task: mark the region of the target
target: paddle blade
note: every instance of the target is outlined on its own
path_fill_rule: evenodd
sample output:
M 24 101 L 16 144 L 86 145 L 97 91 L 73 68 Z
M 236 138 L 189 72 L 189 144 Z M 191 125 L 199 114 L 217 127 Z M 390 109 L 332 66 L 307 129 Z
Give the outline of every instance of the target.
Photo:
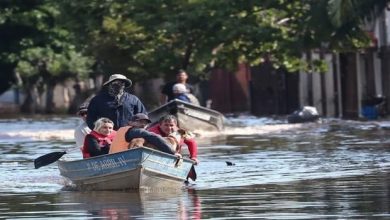
M 192 166 L 189 173 L 187 177 L 187 181 L 189 177 L 191 179 L 194 181 L 196 181 L 197 177 L 197 173 L 196 173 L 194 165 L 192 165 Z
M 35 159 L 34 162 L 35 169 L 37 169 L 43 166 L 45 166 L 57 161 L 58 160 L 67 152 L 64 151 L 62 152 L 54 152 L 47 154 L 46 154 Z

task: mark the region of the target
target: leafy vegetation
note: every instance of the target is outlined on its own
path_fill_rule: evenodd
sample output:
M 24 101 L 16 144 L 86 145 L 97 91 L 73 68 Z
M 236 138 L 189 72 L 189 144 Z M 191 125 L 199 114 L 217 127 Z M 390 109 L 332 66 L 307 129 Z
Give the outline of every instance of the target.
M 0 65 L 3 71 L 0 92 L 5 90 L 20 77 L 21 86 L 32 94 L 39 88 L 47 90 L 67 79 L 93 77 L 99 74 L 123 73 L 136 81 L 142 81 L 152 77 L 171 77 L 179 69 L 185 69 L 198 78 L 205 79 L 213 68 L 235 69 L 238 63 L 243 62 L 257 66 L 266 60 L 271 60 L 276 67 L 281 66 L 291 71 L 316 67 L 321 71 L 326 68 L 320 60 L 305 61 L 301 59 L 303 53 L 316 49 L 324 49 L 336 52 L 343 51 L 351 51 L 368 46 L 369 40 L 363 26 L 385 8 L 388 1 L 350 0 L 303 0 L 297 1 L 275 0 L 253 1 L 227 0 L 129 0 L 125 1 L 103 0 L 88 1 L 44 0 L 2 0 L 0 4 L 0 30 L 3 35 L 3 43 L 0 47 Z M 32 101 L 25 103 L 25 111 L 33 111 Z M 47 99 L 46 111 L 50 112 L 51 99 Z

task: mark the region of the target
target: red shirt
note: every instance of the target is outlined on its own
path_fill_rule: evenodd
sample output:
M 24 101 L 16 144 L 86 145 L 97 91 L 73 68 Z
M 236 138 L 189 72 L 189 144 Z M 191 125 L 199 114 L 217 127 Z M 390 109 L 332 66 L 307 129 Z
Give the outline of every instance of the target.
M 88 158 L 92 156 L 96 156 L 98 155 L 93 155 L 91 151 L 91 148 L 96 150 L 100 152 L 96 153 L 95 151 L 95 154 L 107 154 L 109 149 L 110 144 L 106 141 L 107 137 L 111 142 L 116 134 L 115 130 L 114 132 L 113 130 L 112 133 L 108 135 L 107 136 L 99 133 L 93 130 L 92 130 L 90 134 L 86 135 L 84 142 L 83 149 L 82 147 L 83 159 Z M 95 143 L 91 145 L 91 143 L 88 139 L 92 139 L 96 140 L 92 142 Z M 105 150 L 102 149 L 105 148 Z

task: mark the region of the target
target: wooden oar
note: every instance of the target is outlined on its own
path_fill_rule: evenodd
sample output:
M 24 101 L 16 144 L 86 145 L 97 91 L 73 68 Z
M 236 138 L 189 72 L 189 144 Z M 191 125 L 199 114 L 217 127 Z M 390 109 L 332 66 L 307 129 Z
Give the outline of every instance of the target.
M 66 151 L 61 151 L 63 152 L 54 152 L 43 155 L 39 157 L 34 160 L 34 165 L 35 169 L 37 169 L 43 166 L 45 166 L 55 162 L 60 159 L 63 155 L 67 153 Z

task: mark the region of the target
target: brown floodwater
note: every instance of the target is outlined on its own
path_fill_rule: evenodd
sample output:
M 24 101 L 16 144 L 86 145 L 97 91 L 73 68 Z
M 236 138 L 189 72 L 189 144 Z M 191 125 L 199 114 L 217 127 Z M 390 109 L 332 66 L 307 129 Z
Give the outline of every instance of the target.
M 49 165 L 36 170 L 33 166 L 33 160 L 39 156 L 50 152 L 74 148 L 72 138 L 73 128 L 78 122 L 77 118 L 48 118 L 0 119 L 0 219 L 34 219 L 38 218 L 51 219 L 390 219 L 389 186 L 390 158 L 390 124 L 386 121 L 361 121 L 325 120 L 320 124 L 313 123 L 290 125 L 283 120 L 249 117 L 227 118 L 227 128 L 221 133 L 200 132 L 198 138 L 200 163 L 196 168 L 199 179 L 178 189 L 144 192 L 109 191 L 95 192 L 82 192 L 73 190 L 69 182 L 60 177 L 56 164 Z M 68 159 L 81 158 L 81 153 L 76 149 L 67 154 Z

